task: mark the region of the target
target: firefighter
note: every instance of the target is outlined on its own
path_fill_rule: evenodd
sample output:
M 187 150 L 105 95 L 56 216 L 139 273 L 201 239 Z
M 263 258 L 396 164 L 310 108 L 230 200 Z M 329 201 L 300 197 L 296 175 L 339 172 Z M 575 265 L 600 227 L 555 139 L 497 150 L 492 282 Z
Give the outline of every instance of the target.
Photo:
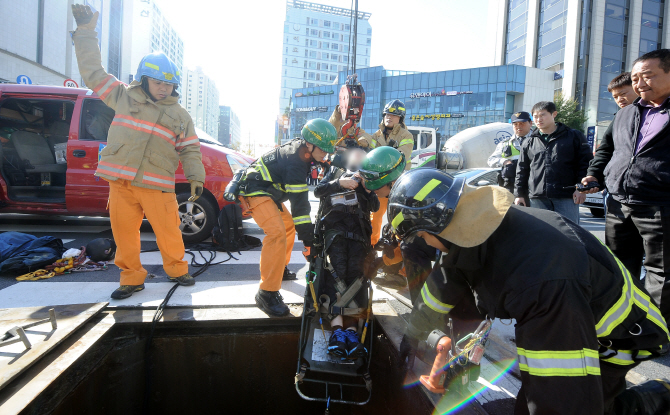
M 261 280 L 259 290 L 255 297 L 256 305 L 270 316 L 283 316 L 288 314 L 289 310 L 279 292 L 283 278 L 287 273 L 296 233 L 305 246 L 304 254 L 309 260 L 314 254 L 311 249 L 314 234 L 310 214 L 310 207 L 306 179 L 310 173 L 312 162 L 323 163 L 329 153 L 334 152 L 334 144 L 337 138 L 335 129 L 327 120 L 315 119 L 307 122 L 302 131 L 302 139 L 296 139 L 274 149 L 257 159 L 247 170 L 240 195 L 255 221 L 265 234 L 261 254 L 260 268 Z M 289 200 L 291 205 L 291 212 L 288 211 L 283 202 Z
M 404 121 L 406 112 L 404 103 L 397 99 L 387 103 L 383 111 L 383 119 L 379 126 L 379 130 L 374 133 L 371 137 L 360 137 L 359 144 L 364 147 L 368 147 L 372 149 L 382 146 L 390 146 L 402 152 L 406 161 L 405 170 L 411 169 L 411 154 L 414 148 L 414 139 L 412 135 L 406 128 Z M 386 211 L 388 199 L 378 194 L 380 203 L 380 209 L 372 215 L 372 229 L 371 244 L 376 244 L 380 238 L 382 221 Z
M 467 190 L 463 180 L 433 169 L 420 169 L 405 174 L 395 185 L 389 197 L 388 217 L 397 235 L 404 240 L 419 238 L 443 252 L 439 264 L 429 276 L 413 308 L 407 330 L 401 345 L 401 356 L 405 357 L 435 328 L 444 329 L 445 317 L 465 300 L 474 298 L 481 318 L 516 319 L 516 340 L 522 383 L 514 414 L 629 414 L 669 413 L 670 407 L 670 385 L 663 381 L 652 381 L 626 391 L 625 374 L 639 363 L 667 352 L 669 339 L 666 323 L 646 291 L 604 244 L 589 232 L 554 212 L 513 205 L 514 196 L 502 188 L 490 186 Z
M 107 145 L 100 153 L 100 159 L 95 175 L 109 182 L 109 214 L 114 239 L 117 245 L 115 263 L 121 270 L 120 287 L 111 294 L 113 299 L 126 298 L 143 289 L 147 272 L 140 263 L 140 239 L 139 228 L 145 215 L 156 234 L 156 240 L 163 259 L 163 267 L 170 280 L 186 286 L 194 285 L 195 281 L 188 273 L 188 262 L 184 260 L 185 250 L 179 226 L 178 206 L 175 194 L 175 173 L 180 161 L 190 185 L 192 202 L 202 194 L 205 175 L 199 140 L 188 112 L 178 104 L 177 88 L 180 81 L 180 73 L 175 64 L 162 52 L 149 54 L 141 60 L 134 80 L 128 87 L 104 70 L 95 30 L 99 12 L 92 13 L 89 6 L 74 4 L 71 9 L 78 27 L 73 36 L 79 70 L 86 84 L 116 113 L 108 134 Z

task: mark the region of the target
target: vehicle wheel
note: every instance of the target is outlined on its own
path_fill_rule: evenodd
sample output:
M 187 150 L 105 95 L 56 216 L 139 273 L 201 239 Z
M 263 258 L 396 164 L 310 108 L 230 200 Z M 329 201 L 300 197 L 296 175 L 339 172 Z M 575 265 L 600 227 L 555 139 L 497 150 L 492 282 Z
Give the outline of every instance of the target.
M 605 212 L 604 209 L 593 208 L 589 208 L 590 211 L 593 216 L 597 218 L 601 218 L 605 216 Z
M 204 195 L 193 202 L 189 202 L 190 193 L 185 192 L 177 194 L 178 209 L 179 217 L 181 222 L 179 226 L 185 243 L 198 243 L 210 236 L 217 219 L 218 208 L 213 205 Z

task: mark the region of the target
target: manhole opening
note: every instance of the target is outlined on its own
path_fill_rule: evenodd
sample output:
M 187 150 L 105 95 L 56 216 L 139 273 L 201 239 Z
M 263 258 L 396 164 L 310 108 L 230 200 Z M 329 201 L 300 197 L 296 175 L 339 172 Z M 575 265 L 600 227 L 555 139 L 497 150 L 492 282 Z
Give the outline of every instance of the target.
M 148 323 L 117 325 L 62 374 L 25 409 L 24 414 L 68 414 L 207 414 L 224 413 L 233 414 L 252 413 L 272 415 L 324 414 L 325 403 L 305 401 L 298 396 L 294 384 L 298 352 L 300 321 L 296 319 L 279 324 L 271 320 L 244 321 L 245 326 L 233 326 L 211 322 L 162 323 L 155 331 L 149 360 L 145 354 L 146 340 L 149 333 Z M 371 401 L 363 406 L 332 404 L 330 414 L 430 414 L 434 409 L 419 388 L 403 389 L 403 374 L 399 367 L 393 346 L 376 324 L 370 373 L 374 383 Z M 147 377 L 150 391 L 148 402 L 149 410 L 145 412 L 144 405 Z

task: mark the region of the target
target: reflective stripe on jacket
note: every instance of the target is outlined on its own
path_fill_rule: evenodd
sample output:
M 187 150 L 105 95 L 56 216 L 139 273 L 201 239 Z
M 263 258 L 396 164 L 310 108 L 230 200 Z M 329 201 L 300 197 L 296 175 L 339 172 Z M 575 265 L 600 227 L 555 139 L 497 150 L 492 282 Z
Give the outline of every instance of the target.
M 174 191 L 176 171 L 181 161 L 186 179 L 205 183 L 205 171 L 200 150 L 200 143 L 190 116 L 186 110 L 178 104 L 178 97 L 170 96 L 158 102 L 153 102 L 142 89 L 138 82 L 133 82 L 128 86 L 106 72 L 101 63 L 101 58 L 96 31 L 79 29 L 73 35 L 79 70 L 85 82 L 115 113 L 108 135 L 107 145 L 100 153 L 100 159 L 95 175 L 110 180 L 123 179 L 132 181 L 132 185 L 166 191 Z

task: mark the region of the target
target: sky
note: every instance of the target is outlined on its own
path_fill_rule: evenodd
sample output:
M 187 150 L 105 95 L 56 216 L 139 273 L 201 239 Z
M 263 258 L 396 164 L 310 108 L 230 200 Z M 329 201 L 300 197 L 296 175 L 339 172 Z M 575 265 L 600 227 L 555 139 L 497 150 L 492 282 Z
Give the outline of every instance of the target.
M 274 139 L 274 127 L 279 101 L 282 58 L 283 27 L 286 11 L 286 0 L 155 0 L 184 42 L 184 65 L 190 69 L 200 66 L 207 75 L 216 82 L 220 98 L 220 105 L 229 105 L 240 118 L 243 143 L 246 139 L 259 144 L 271 145 Z M 371 66 L 383 66 L 387 69 L 428 72 L 491 65 L 492 58 L 482 53 L 485 44 L 488 0 L 359 0 L 359 10 L 371 13 L 370 24 L 372 28 Z M 350 9 L 353 0 L 322 0 L 312 2 Z

